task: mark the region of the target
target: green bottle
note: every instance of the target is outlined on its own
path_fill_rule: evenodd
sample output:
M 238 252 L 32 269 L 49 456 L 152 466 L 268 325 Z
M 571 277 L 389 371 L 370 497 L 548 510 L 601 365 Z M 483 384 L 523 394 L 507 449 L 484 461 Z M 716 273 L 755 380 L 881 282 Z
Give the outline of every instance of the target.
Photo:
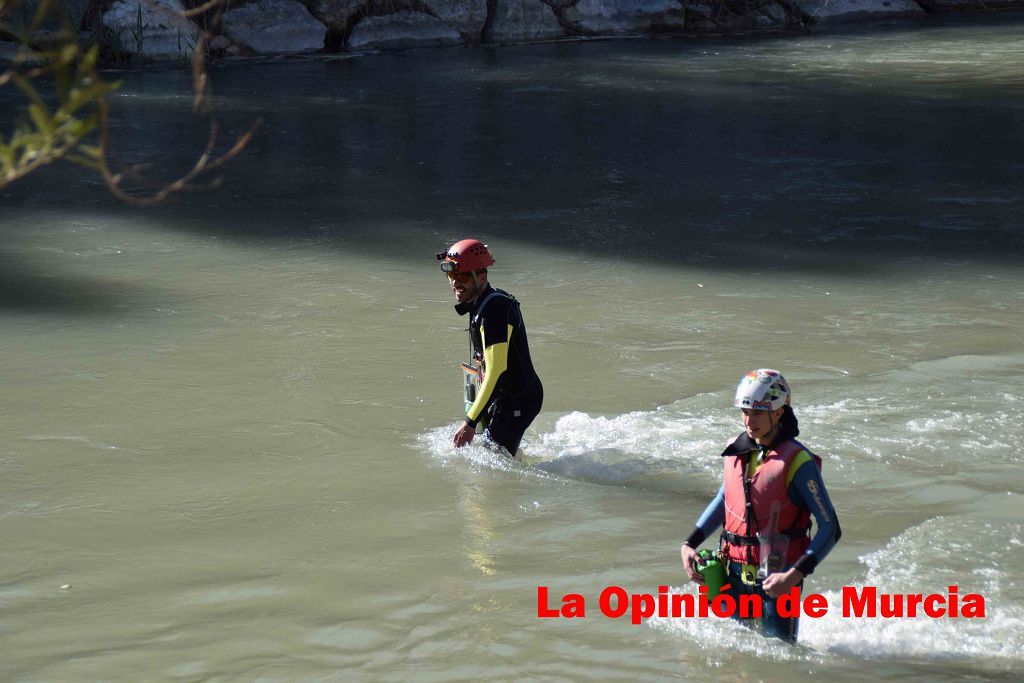
M 717 554 L 709 550 L 705 549 L 698 552 L 697 570 L 703 577 L 707 586 L 708 600 L 712 599 L 720 593 L 727 580 L 725 567 Z

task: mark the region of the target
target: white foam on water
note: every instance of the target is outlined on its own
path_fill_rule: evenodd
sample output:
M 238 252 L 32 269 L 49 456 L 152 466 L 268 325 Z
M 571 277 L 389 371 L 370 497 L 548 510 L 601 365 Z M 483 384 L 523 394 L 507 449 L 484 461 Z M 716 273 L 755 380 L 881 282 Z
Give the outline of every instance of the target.
M 650 411 L 636 411 L 614 417 L 596 416 L 575 412 L 559 417 L 552 430 L 527 440 L 523 450 L 534 467 L 561 476 L 591 482 L 663 490 L 684 490 L 692 487 L 695 473 L 702 488 L 712 488 L 710 479 L 717 475 L 720 463 L 708 456 L 721 450 L 728 427 L 722 424 L 721 414 L 706 415 L 692 410 L 692 398 Z
M 859 590 L 873 585 L 880 594 L 936 594 L 948 596 L 948 586 L 957 586 L 961 609 L 968 593 L 980 594 L 985 600 L 985 618 L 928 617 L 920 608 L 916 617 L 889 618 L 844 617 L 842 590 L 824 591 L 830 610 L 822 619 L 801 619 L 801 642 L 821 652 L 876 659 L 959 660 L 980 667 L 1005 668 L 1024 664 L 1024 587 L 1018 585 L 1016 573 L 1024 561 L 1023 527 L 1019 524 L 986 522 L 972 519 L 938 517 L 905 531 L 880 549 L 860 558 L 867 568 L 864 582 L 854 586 Z
M 891 481 L 892 467 L 900 467 L 905 475 L 930 477 L 981 470 L 984 483 L 991 487 L 1008 486 L 1005 490 L 1024 490 L 1024 477 L 1006 481 L 1001 472 L 1008 466 L 1024 464 L 1024 451 L 1009 445 L 1024 441 L 1024 394 L 1018 390 L 1012 378 L 1024 371 L 1024 355 L 986 357 L 962 356 L 917 363 L 905 369 L 866 377 L 802 382 L 793 379 L 795 411 L 800 422 L 801 440 L 825 459 L 826 482 L 851 486 Z
M 651 411 L 636 411 L 613 417 L 593 417 L 585 413 L 573 412 L 558 419 L 552 432 L 540 436 L 539 450 L 554 457 L 559 457 L 597 450 L 612 450 L 678 462 L 687 461 L 702 464 L 706 454 L 722 447 L 725 435 L 736 431 L 737 420 L 727 418 L 719 411 L 694 410 L 694 402 L 708 402 L 705 396 L 678 401 Z
M 456 449 L 452 442 L 453 436 L 459 427 L 458 423 L 432 429 L 418 436 L 416 441 L 424 448 L 443 466 L 447 466 L 454 462 L 466 462 L 478 467 L 507 471 L 526 471 L 519 459 L 510 458 L 503 450 L 497 448 L 481 435 L 477 435 L 469 445 Z
M 800 639 L 801 643 L 795 646 L 775 638 L 768 638 L 730 618 L 708 617 L 655 617 L 646 620 L 646 624 L 653 629 L 694 642 L 706 652 L 709 666 L 721 666 L 737 654 L 745 654 L 775 661 L 824 661 L 822 654 L 802 645 L 802 633 Z M 687 589 L 671 588 L 670 593 L 697 596 L 696 586 L 692 584 Z M 722 643 L 729 643 L 729 647 L 723 650 Z M 805 620 L 801 620 L 800 628 L 803 629 Z
M 574 412 L 558 417 L 552 429 L 546 432 L 528 431 L 520 448 L 520 457 L 512 460 L 482 445 L 485 441 L 479 436 L 467 448 L 455 449 L 450 442 L 458 424 L 430 430 L 417 439 L 432 455 L 444 464 L 452 458 L 468 460 L 478 465 L 505 470 L 526 469 L 539 475 L 551 475 L 585 482 L 665 490 L 685 490 L 694 486 L 693 475 L 699 474 L 698 488 L 711 492 L 720 470 L 720 460 L 716 456 L 737 431 L 736 415 L 720 410 L 694 409 L 694 402 L 708 403 L 718 398 L 705 396 L 687 399 L 649 411 L 637 411 L 610 417 Z
M 826 481 L 836 489 L 891 480 L 892 466 L 903 467 L 906 477 L 945 475 L 981 466 L 1024 464 L 1024 451 L 1006 445 L 1024 441 L 1024 395 L 1007 385 L 1006 376 L 1024 369 L 1024 356 L 956 357 L 915 364 L 907 369 L 864 378 L 827 376 L 795 381 L 795 407 L 804 443 L 825 460 Z M 443 462 L 455 456 L 497 469 L 526 466 L 531 470 L 579 481 L 669 491 L 713 491 L 720 482 L 721 460 L 716 456 L 743 428 L 729 391 L 695 395 L 649 411 L 635 411 L 613 416 L 594 416 L 578 411 L 558 416 L 550 430 L 539 432 L 535 424 L 527 433 L 521 446 L 523 457 L 511 462 L 475 444 L 458 452 L 449 443 L 457 425 L 440 428 L 419 437 L 431 453 Z M 983 485 L 1015 487 L 998 472 L 983 474 Z M 1024 479 L 1017 478 L 1018 487 L 1024 492 Z
M 1024 525 L 982 522 L 964 519 L 936 518 L 900 534 L 884 547 L 861 558 L 866 567 L 865 580 L 852 586 L 859 591 L 873 585 L 880 594 L 948 594 L 948 586 L 957 585 L 961 610 L 969 593 L 981 594 L 985 600 L 985 618 L 928 617 L 921 608 L 916 617 L 895 618 L 843 616 L 843 589 L 821 591 L 830 609 L 823 618 L 801 617 L 798 647 L 763 637 L 726 618 L 650 618 L 649 627 L 695 642 L 708 652 L 709 662 L 715 663 L 722 642 L 730 642 L 730 653 L 744 653 L 778 661 L 824 661 L 837 656 L 910 663 L 952 662 L 979 670 L 1000 671 L 1019 670 L 1024 661 L 1024 587 L 1017 584 L 1016 571 L 1024 562 Z M 672 591 L 696 595 L 696 588 Z

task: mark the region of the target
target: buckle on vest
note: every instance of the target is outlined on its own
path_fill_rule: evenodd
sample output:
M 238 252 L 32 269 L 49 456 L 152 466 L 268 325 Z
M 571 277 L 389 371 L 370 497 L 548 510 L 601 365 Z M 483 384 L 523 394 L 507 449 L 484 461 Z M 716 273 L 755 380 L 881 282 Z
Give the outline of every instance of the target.
M 741 536 L 727 531 L 723 531 L 722 535 L 726 542 L 731 545 L 743 547 L 750 546 L 755 546 L 759 544 L 756 536 Z

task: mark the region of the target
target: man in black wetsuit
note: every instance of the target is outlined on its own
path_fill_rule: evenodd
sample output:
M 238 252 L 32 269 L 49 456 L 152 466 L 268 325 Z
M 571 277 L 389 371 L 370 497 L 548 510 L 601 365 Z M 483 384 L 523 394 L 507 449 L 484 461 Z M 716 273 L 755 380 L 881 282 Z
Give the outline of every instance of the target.
M 455 243 L 445 252 L 437 254 L 458 303 L 454 308 L 459 315 L 469 314 L 469 331 L 473 358 L 480 380 L 461 426 L 454 435 L 453 442 L 456 447 L 467 445 L 473 440 L 478 427 L 485 426 L 487 437 L 507 450 L 510 455 L 515 456 L 525 431 L 540 411 L 543 399 L 543 388 L 531 362 L 526 333 L 518 301 L 510 294 L 488 284 L 487 268 L 495 262 L 486 246 L 477 240 L 466 239 Z

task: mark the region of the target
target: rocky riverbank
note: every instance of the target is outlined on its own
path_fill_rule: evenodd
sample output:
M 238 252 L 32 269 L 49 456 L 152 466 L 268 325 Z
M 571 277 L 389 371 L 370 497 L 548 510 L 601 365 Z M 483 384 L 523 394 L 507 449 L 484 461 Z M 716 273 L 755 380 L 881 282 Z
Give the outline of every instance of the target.
M 552 40 L 578 37 L 724 34 L 809 29 L 828 24 L 937 13 L 974 12 L 1024 8 L 1024 0 L 301 0 L 230 0 L 222 16 L 202 10 L 202 0 L 66 0 L 54 4 L 53 18 L 31 40 L 42 48 L 61 24 L 101 44 L 105 58 L 112 61 L 178 60 L 190 57 L 206 33 L 205 48 L 214 56 L 251 56 L 290 54 L 358 52 L 436 46 L 475 46 Z M 16 38 L 28 23 L 41 0 L 22 0 L 0 22 L 0 57 L 13 54 Z

